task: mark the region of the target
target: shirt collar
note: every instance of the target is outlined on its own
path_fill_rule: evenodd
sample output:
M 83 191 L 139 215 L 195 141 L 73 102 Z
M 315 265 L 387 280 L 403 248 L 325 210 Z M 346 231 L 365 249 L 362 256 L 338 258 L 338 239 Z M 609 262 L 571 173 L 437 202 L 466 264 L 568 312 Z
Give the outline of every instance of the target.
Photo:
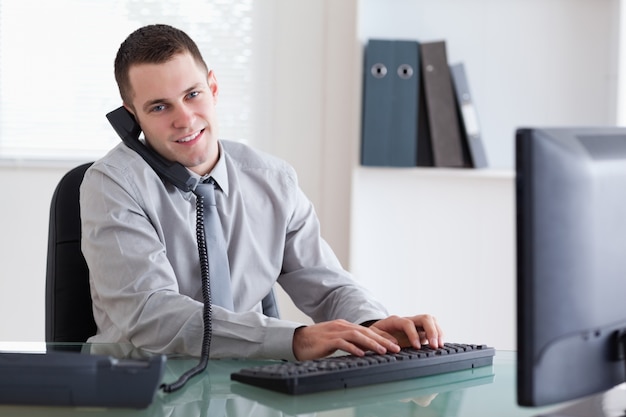
M 229 186 L 226 163 L 226 159 L 224 151 L 221 142 L 218 141 L 219 155 L 218 161 L 212 170 L 207 174 L 203 176 L 200 176 L 190 171 L 194 176 L 200 179 L 200 181 L 205 181 L 212 177 L 215 182 L 227 197 L 229 193 Z

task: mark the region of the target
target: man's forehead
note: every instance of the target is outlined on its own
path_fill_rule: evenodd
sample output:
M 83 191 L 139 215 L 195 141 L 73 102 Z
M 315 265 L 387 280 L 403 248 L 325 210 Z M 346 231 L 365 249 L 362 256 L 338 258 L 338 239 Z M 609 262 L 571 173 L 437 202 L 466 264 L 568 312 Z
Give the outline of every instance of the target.
M 147 101 L 164 100 L 171 98 L 176 98 L 198 88 L 202 88 L 208 86 L 208 75 L 203 68 L 198 66 L 192 58 L 190 60 L 186 57 L 176 57 L 168 61 L 160 64 L 148 63 L 135 64 L 129 68 L 129 80 L 133 98 L 139 98 L 143 102 Z

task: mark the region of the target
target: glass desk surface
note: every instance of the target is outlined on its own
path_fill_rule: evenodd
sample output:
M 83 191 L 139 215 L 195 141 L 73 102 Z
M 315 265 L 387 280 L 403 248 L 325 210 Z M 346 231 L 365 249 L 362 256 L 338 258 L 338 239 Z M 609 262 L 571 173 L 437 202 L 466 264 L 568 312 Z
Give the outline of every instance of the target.
M 240 360 L 212 360 L 203 374 L 193 378 L 179 391 L 168 394 L 158 391 L 150 407 L 141 410 L 58 407 L 39 407 L 0 405 L 0 416 L 83 416 L 87 417 L 122 416 L 147 416 L 180 417 L 205 416 L 216 417 L 231 416 L 309 416 L 332 417 L 349 416 L 358 417 L 451 416 L 484 417 L 545 416 L 622 415 L 618 414 L 599 414 L 588 407 L 603 407 L 605 403 L 600 398 L 591 397 L 593 404 L 585 406 L 584 411 L 568 410 L 568 414 L 560 414 L 552 411 L 563 409 L 564 405 L 538 409 L 520 407 L 516 405 L 515 352 L 497 351 L 493 366 L 371 386 L 295 396 L 275 392 L 231 381 L 230 374 L 242 368 L 264 363 L 263 361 Z M 168 358 L 163 382 L 173 382 L 177 377 L 197 363 L 197 359 L 177 358 Z M 128 347 L 104 345 L 81 345 L 78 349 L 100 353 L 118 352 L 125 356 L 132 352 Z M 622 398 L 626 399 L 626 391 L 620 386 L 609 392 Z M 0 342 L 0 350 L 15 350 L 4 345 Z M 55 345 L 51 350 L 64 349 L 63 345 Z

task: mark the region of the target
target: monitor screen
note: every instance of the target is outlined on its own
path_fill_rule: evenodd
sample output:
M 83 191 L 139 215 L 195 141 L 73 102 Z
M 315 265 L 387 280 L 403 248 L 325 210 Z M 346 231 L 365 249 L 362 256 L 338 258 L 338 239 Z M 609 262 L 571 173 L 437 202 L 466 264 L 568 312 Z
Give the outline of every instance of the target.
M 545 405 L 583 397 L 609 389 L 625 380 L 624 337 L 620 335 L 626 328 L 626 128 L 577 128 L 519 128 L 516 133 L 517 317 L 517 387 L 519 404 L 529 406 Z

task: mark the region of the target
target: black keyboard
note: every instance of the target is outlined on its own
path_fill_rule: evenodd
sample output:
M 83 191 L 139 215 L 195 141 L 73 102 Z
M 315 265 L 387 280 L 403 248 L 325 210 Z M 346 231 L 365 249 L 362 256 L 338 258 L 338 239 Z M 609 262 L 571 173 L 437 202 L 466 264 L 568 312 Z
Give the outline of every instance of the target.
M 231 380 L 289 394 L 301 394 L 354 387 L 401 380 L 438 374 L 492 365 L 495 350 L 485 345 L 446 343 L 443 348 L 435 349 L 425 346 L 420 349 L 404 348 L 398 353 L 377 354 L 370 352 L 362 357 L 352 355 L 336 356 L 313 360 L 294 362 L 281 362 L 246 368 L 231 374 Z

